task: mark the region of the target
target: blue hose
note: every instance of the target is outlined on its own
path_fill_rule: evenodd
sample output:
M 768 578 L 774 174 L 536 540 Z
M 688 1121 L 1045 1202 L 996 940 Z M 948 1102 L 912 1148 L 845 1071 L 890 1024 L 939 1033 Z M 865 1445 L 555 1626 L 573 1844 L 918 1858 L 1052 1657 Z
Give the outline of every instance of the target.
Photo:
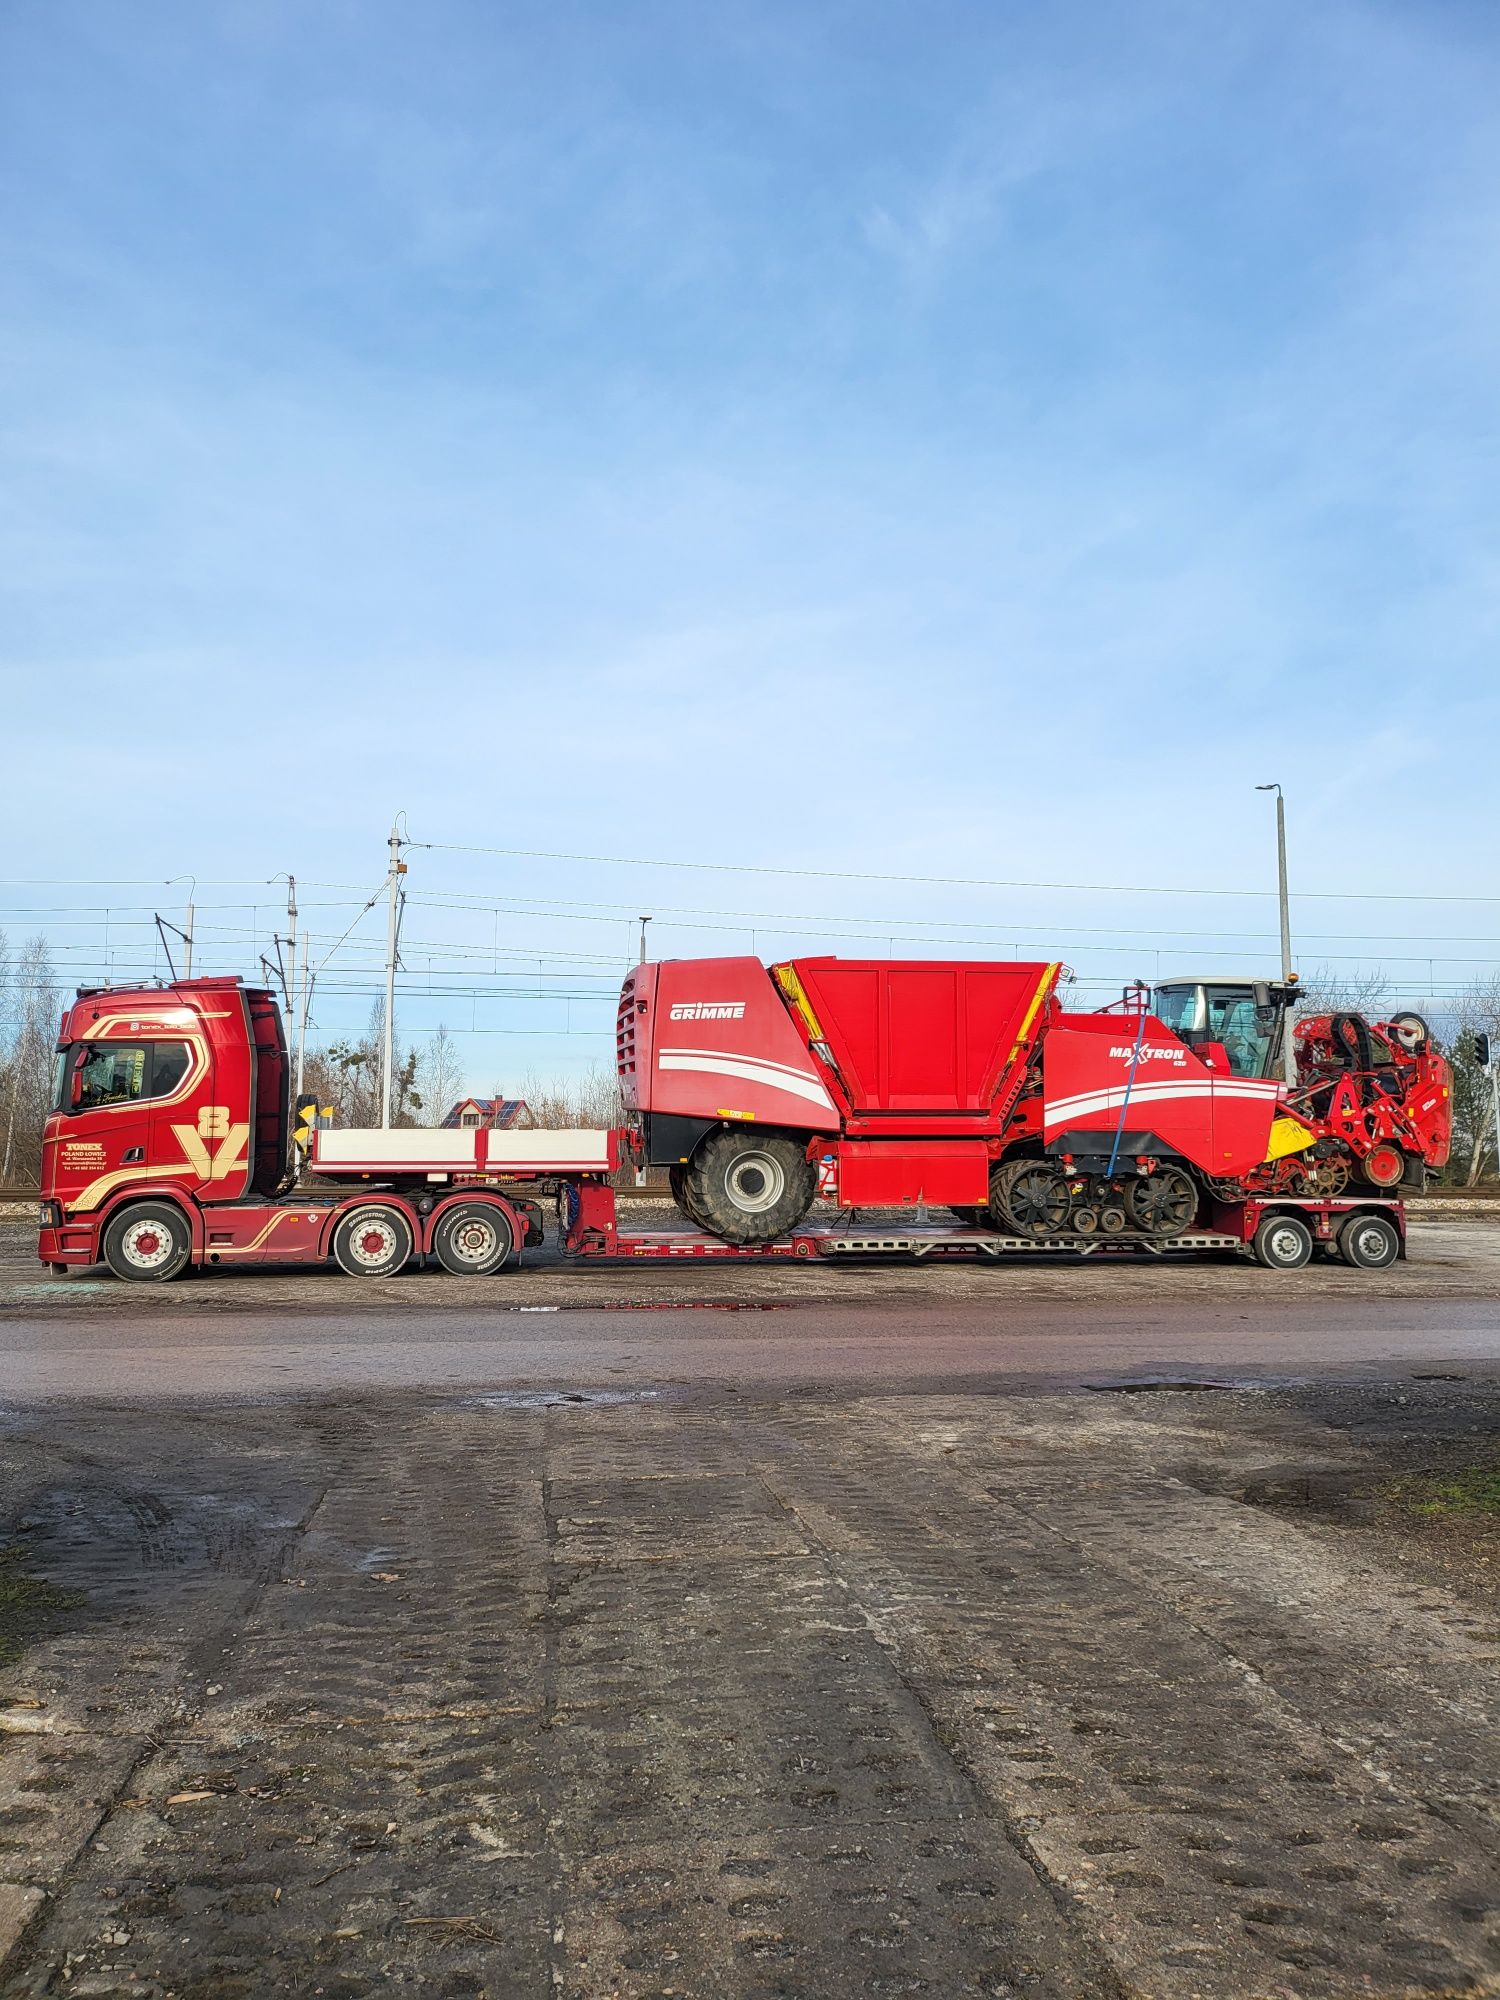
M 1108 1165 L 1106 1178 L 1113 1178 L 1125 1125 L 1129 1102 L 1143 1042 L 1147 1008 L 1143 1002 L 1118 1122 Z

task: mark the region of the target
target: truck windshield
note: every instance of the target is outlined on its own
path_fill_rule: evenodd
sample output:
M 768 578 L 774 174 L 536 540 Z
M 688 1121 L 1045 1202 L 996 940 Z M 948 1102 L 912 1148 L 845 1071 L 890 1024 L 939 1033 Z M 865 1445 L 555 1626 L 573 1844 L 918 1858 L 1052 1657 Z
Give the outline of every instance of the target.
M 77 1112 L 113 1104 L 165 1096 L 180 1082 L 188 1069 L 189 1051 L 185 1042 L 95 1044 L 82 1051 L 73 1082 L 70 1108 Z

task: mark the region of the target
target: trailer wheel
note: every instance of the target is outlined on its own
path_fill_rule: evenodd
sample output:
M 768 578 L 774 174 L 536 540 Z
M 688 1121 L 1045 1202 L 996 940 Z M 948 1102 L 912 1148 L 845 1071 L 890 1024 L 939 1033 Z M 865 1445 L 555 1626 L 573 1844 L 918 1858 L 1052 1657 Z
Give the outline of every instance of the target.
M 801 1141 L 787 1135 L 721 1128 L 706 1137 L 683 1172 L 684 1210 L 703 1227 L 735 1244 L 768 1242 L 795 1226 L 806 1214 L 816 1195 L 817 1173 Z
M 487 1275 L 500 1270 L 508 1260 L 514 1247 L 514 1235 L 505 1214 L 491 1203 L 451 1208 L 440 1218 L 433 1236 L 433 1249 L 442 1268 L 454 1275 Z
M 1381 1270 L 1399 1259 L 1401 1246 L 1399 1231 L 1388 1217 L 1377 1212 L 1362 1212 L 1349 1217 L 1339 1229 L 1337 1240 L 1338 1254 L 1345 1263 L 1356 1268 Z
M 346 1274 L 361 1277 L 383 1277 L 397 1274 L 410 1260 L 414 1247 L 411 1227 L 402 1211 L 386 1205 L 373 1205 L 353 1210 L 335 1229 L 332 1248 L 335 1261 Z
M 1264 1267 L 1280 1270 L 1300 1269 L 1310 1261 L 1314 1245 L 1314 1237 L 1308 1225 L 1298 1216 L 1283 1213 L 1268 1217 L 1260 1224 L 1253 1241 L 1253 1255 Z
M 103 1255 L 106 1265 L 117 1278 L 138 1282 L 163 1282 L 178 1277 L 187 1265 L 191 1254 L 191 1237 L 186 1219 L 178 1209 L 168 1203 L 147 1203 L 127 1207 L 110 1220 L 104 1235 Z

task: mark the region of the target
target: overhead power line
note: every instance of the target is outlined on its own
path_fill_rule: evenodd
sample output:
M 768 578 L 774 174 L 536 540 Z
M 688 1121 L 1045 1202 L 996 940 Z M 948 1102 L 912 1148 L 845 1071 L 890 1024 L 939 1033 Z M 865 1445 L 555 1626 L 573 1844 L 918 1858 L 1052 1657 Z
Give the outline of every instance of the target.
M 895 882 L 930 885 L 1118 894 L 1275 899 L 1277 891 L 1236 887 L 1198 888 L 1111 883 L 1059 882 L 790 867 L 667 858 L 649 858 L 413 840 L 408 845 L 429 850 L 489 854 L 513 858 L 561 860 L 594 864 L 835 880 Z M 1500 896 L 1352 891 L 1293 891 L 1293 900 L 1500 904 Z

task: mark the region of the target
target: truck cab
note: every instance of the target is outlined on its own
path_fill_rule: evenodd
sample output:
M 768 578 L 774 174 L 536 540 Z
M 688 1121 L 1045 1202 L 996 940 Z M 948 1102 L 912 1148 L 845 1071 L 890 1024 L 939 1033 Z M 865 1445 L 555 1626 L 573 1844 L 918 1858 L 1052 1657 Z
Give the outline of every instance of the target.
M 1157 1019 L 1212 1067 L 1246 1078 L 1269 1079 L 1282 1076 L 1289 1013 L 1298 1001 L 1297 981 L 1279 982 L 1214 975 L 1171 979 L 1153 985 L 1151 1010 Z
M 125 1192 L 139 1193 L 143 1183 L 211 1204 L 273 1196 L 286 1174 L 287 1058 L 278 1012 L 271 994 L 226 978 L 185 981 L 155 989 L 83 989 L 63 1017 L 55 1059 L 53 1099 L 44 1129 L 41 1195 L 59 1221 L 100 1214 Z

